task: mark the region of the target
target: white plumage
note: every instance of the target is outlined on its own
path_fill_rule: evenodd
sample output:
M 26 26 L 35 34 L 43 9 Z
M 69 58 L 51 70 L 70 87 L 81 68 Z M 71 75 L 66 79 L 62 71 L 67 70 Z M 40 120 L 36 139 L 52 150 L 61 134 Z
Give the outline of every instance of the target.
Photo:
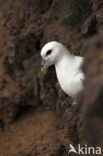
M 85 77 L 81 69 L 81 66 L 83 62 L 83 57 L 77 56 L 74 55 L 70 53 L 66 47 L 60 43 L 55 41 L 53 41 L 48 43 L 42 48 L 41 53 L 43 60 L 42 68 L 41 69 L 43 73 L 49 66 L 54 64 L 55 66 L 57 78 L 59 82 L 61 87 L 65 93 L 72 97 L 76 97 L 80 91 L 82 91 L 84 87 L 83 86 L 83 81 Z

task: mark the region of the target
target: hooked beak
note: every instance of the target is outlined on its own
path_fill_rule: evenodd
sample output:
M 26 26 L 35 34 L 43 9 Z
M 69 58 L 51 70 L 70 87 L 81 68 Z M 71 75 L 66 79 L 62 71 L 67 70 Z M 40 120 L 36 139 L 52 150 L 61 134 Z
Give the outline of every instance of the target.
M 47 61 L 43 59 L 42 62 L 41 68 L 41 72 L 44 76 L 46 74 L 48 66 L 47 65 Z

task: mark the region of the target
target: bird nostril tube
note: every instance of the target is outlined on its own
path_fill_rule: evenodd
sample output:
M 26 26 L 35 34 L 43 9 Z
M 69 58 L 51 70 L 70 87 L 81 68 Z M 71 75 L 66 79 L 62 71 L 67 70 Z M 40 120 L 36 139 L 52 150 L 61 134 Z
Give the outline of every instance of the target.
M 46 60 L 43 59 L 42 61 L 41 68 L 41 72 L 44 76 L 46 74 L 47 70 L 47 64 Z
M 46 66 L 46 60 L 43 59 L 42 62 L 41 66 L 42 68 Z

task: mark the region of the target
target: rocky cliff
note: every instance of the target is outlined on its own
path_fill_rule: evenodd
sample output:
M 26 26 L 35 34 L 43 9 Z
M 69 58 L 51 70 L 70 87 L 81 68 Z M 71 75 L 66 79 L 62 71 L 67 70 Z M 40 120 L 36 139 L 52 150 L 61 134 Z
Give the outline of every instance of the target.
M 103 128 L 102 124 L 103 114 L 102 104 L 103 100 L 102 92 L 103 88 L 103 40 L 102 42 L 103 34 L 103 0 L 46 0 L 42 1 L 38 0 L 23 0 L 19 1 L 8 0 L 0 1 L 0 139 L 0 150 L 1 156 L 67 156 L 70 143 L 76 146 L 79 143 L 88 143 L 94 145 L 103 145 Z M 85 57 L 85 62 L 83 66 L 83 69 L 86 76 L 85 89 L 78 98 L 78 105 L 74 106 L 72 104 L 73 99 L 64 94 L 57 82 L 54 67 L 51 67 L 45 77 L 41 76 L 40 69 L 41 63 L 40 50 L 45 43 L 54 40 L 63 43 L 74 55 L 80 55 Z M 69 108 L 67 112 L 65 111 Z

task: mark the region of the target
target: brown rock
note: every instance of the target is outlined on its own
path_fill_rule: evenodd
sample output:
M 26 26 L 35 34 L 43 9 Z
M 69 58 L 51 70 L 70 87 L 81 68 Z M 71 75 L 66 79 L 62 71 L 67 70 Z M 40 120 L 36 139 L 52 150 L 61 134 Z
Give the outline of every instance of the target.
M 99 34 L 98 36 L 92 38 L 92 39 L 87 42 L 88 50 L 85 51 L 87 57 L 85 62 L 84 69 L 86 76 L 85 89 L 82 98 L 82 110 L 84 115 L 85 123 L 85 127 L 86 141 L 92 144 L 93 145 L 102 145 L 103 141 L 103 128 L 102 123 L 103 115 L 102 106 L 103 100 L 102 96 L 103 90 L 103 42 L 102 37 L 103 39 L 103 34 Z

